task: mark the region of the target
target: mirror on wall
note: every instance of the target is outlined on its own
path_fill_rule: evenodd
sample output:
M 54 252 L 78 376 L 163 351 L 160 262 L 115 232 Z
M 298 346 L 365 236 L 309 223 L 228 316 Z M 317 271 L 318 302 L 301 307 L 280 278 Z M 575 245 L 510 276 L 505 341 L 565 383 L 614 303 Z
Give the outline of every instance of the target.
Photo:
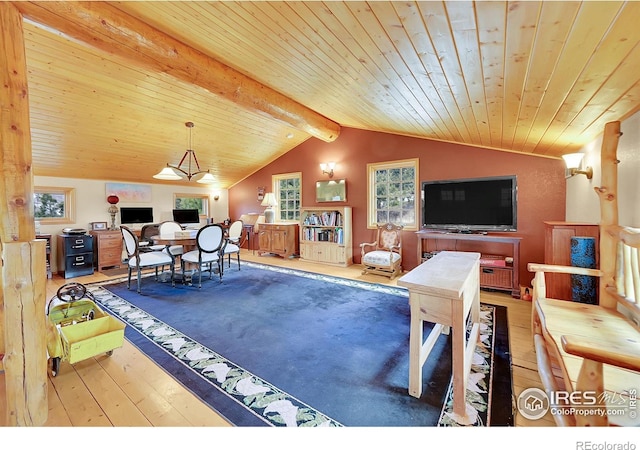
M 318 181 L 316 183 L 316 202 L 346 202 L 346 179 L 336 179 L 338 180 Z

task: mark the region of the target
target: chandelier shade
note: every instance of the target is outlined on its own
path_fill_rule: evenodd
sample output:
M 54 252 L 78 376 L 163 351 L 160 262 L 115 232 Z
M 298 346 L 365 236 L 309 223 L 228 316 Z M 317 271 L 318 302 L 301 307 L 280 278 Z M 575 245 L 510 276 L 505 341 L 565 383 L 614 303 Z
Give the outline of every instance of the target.
M 203 176 L 196 180 L 198 183 L 207 184 L 215 183 L 215 177 L 207 170 L 201 170 L 194 150 L 192 150 L 192 129 L 194 126 L 194 122 L 186 122 L 185 125 L 189 130 L 189 148 L 188 148 L 177 166 L 172 165 L 168 163 L 159 173 L 153 176 L 153 178 L 164 180 L 176 181 L 184 179 L 190 180 L 197 175 L 203 174 Z M 186 170 L 181 167 L 186 160 Z M 192 172 L 192 168 L 196 170 Z
M 179 174 L 178 174 L 176 170 L 168 166 L 164 168 L 159 173 L 153 176 L 153 177 L 157 179 L 168 180 L 181 180 L 183 177 Z

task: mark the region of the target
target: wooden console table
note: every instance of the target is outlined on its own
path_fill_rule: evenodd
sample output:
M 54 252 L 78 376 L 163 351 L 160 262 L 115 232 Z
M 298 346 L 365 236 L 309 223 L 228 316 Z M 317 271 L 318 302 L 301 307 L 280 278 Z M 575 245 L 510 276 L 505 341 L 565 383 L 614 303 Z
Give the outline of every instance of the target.
M 466 416 L 466 385 L 479 332 L 480 303 L 479 280 L 480 253 L 443 251 L 428 260 L 398 279 L 397 285 L 408 288 L 411 315 L 410 324 L 410 340 L 409 395 L 419 398 L 422 392 L 422 367 L 440 334 L 452 332 L 453 412 L 462 418 Z M 423 343 L 423 322 L 435 323 L 427 339 Z M 470 314 L 472 327 L 468 340 L 466 338 L 466 321 Z
M 521 237 L 501 235 L 453 233 L 421 230 L 416 233 L 418 238 L 417 253 L 419 263 L 427 260 L 435 254 L 443 250 L 450 251 L 478 252 L 482 255 L 480 265 L 480 287 L 484 288 L 507 291 L 515 298 L 520 298 L 519 271 L 520 247 Z M 504 265 L 495 264 L 500 260 Z

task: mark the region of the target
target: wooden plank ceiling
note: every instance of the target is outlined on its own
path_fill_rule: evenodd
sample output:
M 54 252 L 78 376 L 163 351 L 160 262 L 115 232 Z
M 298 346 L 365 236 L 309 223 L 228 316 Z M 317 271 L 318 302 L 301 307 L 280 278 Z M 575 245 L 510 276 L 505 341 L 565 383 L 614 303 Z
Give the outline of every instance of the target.
M 607 121 L 621 120 L 640 110 L 640 2 L 598 1 L 499 2 L 493 1 L 253 2 L 129 1 L 110 2 L 117 14 L 148 25 L 261 84 L 266 96 L 273 91 L 342 127 L 352 127 L 553 157 L 575 151 L 601 133 Z M 148 183 L 167 162 L 177 165 L 188 145 L 187 120 L 195 123 L 191 142 L 202 168 L 210 169 L 218 181 L 217 187 L 226 188 L 313 136 L 308 130 L 259 110 L 245 107 L 199 82 L 197 71 L 185 70 L 180 76 L 142 64 L 142 59 L 92 46 L 50 21 L 31 17 L 23 1 L 15 5 L 24 12 L 34 167 L 35 175 L 101 179 Z M 102 23 L 106 27 L 117 28 L 117 21 Z M 87 4 L 67 2 L 85 8 Z

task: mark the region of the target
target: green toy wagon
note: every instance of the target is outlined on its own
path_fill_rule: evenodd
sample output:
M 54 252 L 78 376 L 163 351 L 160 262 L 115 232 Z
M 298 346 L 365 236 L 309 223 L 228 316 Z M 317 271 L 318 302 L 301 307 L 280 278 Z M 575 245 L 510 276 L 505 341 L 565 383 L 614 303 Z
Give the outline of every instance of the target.
M 119 320 L 107 314 L 97 306 L 91 293 L 87 291 L 85 286 L 79 283 L 69 283 L 62 286 L 48 304 L 47 313 L 48 320 L 47 329 L 47 348 L 49 356 L 52 361 L 51 372 L 54 377 L 58 374 L 61 360 L 67 361 L 71 364 L 105 353 L 110 356 L 115 348 L 123 346 L 125 324 Z

